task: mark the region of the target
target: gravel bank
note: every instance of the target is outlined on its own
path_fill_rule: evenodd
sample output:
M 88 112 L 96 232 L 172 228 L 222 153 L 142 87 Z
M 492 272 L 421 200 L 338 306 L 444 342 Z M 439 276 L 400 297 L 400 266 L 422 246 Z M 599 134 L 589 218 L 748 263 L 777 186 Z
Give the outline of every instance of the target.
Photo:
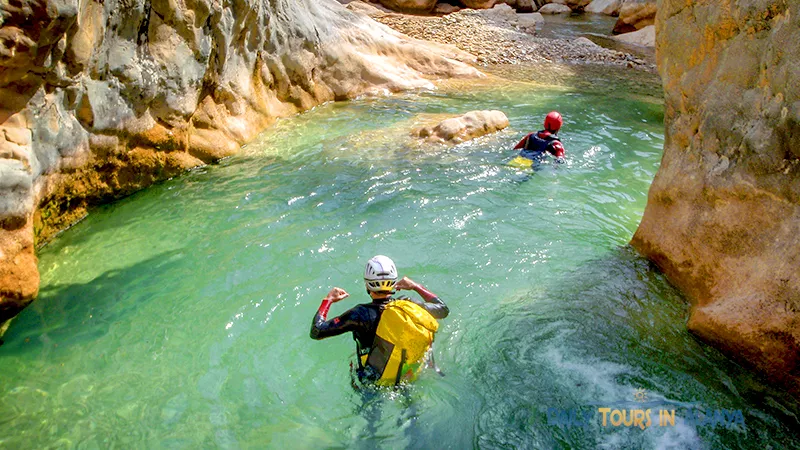
M 389 26 L 394 29 L 414 38 L 452 45 L 477 56 L 479 64 L 486 66 L 490 65 L 547 62 L 575 64 L 600 64 L 627 67 L 654 73 L 656 69 L 653 63 L 630 54 L 604 48 L 585 38 L 579 38 L 571 40 L 540 38 L 530 33 L 517 29 L 515 25 L 505 20 L 488 18 L 485 11 L 465 10 L 439 17 L 406 15 L 394 13 L 373 14 L 374 19 Z

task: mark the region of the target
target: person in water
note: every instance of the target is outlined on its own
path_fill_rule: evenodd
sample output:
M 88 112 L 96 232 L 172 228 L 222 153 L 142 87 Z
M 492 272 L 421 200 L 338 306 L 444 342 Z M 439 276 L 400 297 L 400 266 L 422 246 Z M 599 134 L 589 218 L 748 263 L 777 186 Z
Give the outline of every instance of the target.
M 349 295 L 343 288 L 333 287 L 323 300 L 314 317 L 310 333 L 312 339 L 317 340 L 352 332 L 356 344 L 358 367 L 355 371 L 359 381 L 376 383 L 382 385 L 396 385 L 401 381 L 414 379 L 425 354 L 432 344 L 433 334 L 439 326 L 436 320 L 447 317 L 449 309 L 439 297 L 406 276 L 397 282 L 398 274 L 394 262 L 386 256 L 376 255 L 366 263 L 364 278 L 367 292 L 371 298 L 372 302 L 358 305 L 330 320 L 326 320 L 331 304 L 346 299 Z M 404 296 L 392 297 L 397 290 L 413 290 L 422 297 L 423 301 L 416 301 Z
M 557 134 L 563 124 L 563 120 L 561 114 L 556 111 L 549 112 L 544 121 L 544 130 L 528 134 L 513 148 L 516 149 L 521 149 L 519 156 L 529 159 L 535 162 L 541 162 L 546 158 L 548 154 L 553 155 L 558 163 L 564 163 L 565 150 Z

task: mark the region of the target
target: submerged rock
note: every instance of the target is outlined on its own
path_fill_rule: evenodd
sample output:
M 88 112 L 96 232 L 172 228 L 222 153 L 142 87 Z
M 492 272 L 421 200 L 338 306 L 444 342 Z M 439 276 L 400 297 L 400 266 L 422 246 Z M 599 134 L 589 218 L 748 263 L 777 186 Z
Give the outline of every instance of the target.
M 665 146 L 663 159 L 650 190 L 644 216 L 631 242 L 634 247 L 657 264 L 692 303 L 688 329 L 732 358 L 749 365 L 800 397 L 800 206 L 800 89 L 800 71 L 796 70 L 800 54 L 800 2 L 725 1 L 725 7 L 701 7 L 682 0 L 663 0 L 657 20 L 657 56 L 665 90 Z
M 2 5 L 0 28 L 0 303 L 0 323 L 15 314 L 37 294 L 38 277 L 34 247 L 82 217 L 90 204 L 111 200 L 177 175 L 187 169 L 231 155 L 276 119 L 331 100 L 347 99 L 364 94 L 432 86 L 431 78 L 467 77 L 480 75 L 470 64 L 476 58 L 456 49 L 410 39 L 362 15 L 352 13 L 333 0 L 298 0 L 275 2 L 239 0 L 228 6 L 204 0 L 188 2 L 152 2 L 148 0 L 107 0 L 103 2 L 70 0 L 23 0 Z
M 412 135 L 431 142 L 436 142 L 459 143 L 501 130 L 505 128 L 509 125 L 509 121 L 506 115 L 502 111 L 496 110 L 486 110 L 482 111 L 471 111 L 461 116 L 447 119 L 432 127 L 425 127 L 412 131 Z

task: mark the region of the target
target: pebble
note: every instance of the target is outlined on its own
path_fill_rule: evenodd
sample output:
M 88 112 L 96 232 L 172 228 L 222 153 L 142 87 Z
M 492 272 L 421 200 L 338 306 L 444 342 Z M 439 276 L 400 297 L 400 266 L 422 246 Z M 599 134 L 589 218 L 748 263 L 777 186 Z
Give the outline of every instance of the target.
M 516 29 L 511 23 L 500 23 L 488 20 L 473 10 L 466 9 L 446 16 L 416 16 L 393 13 L 374 18 L 380 22 L 411 37 L 439 43 L 453 45 L 476 56 L 479 65 L 530 63 L 543 62 L 552 62 L 614 65 L 655 72 L 655 65 L 626 53 L 607 49 L 599 46 L 590 46 L 577 40 L 554 39 L 537 37 L 529 32 Z

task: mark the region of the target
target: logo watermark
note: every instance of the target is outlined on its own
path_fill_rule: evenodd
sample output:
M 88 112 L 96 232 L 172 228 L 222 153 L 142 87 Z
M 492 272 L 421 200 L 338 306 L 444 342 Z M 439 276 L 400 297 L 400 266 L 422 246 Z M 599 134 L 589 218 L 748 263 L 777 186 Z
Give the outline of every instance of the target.
M 694 403 L 684 403 L 665 400 L 648 401 L 646 390 L 638 389 L 634 392 L 634 401 L 630 402 L 625 401 L 606 404 L 595 404 L 574 408 L 547 408 L 546 413 L 548 425 L 563 427 L 589 427 L 595 424 L 605 427 L 624 427 L 646 429 L 652 427 L 674 427 L 679 419 L 684 424 L 697 427 L 722 427 L 733 430 L 745 431 L 745 421 L 743 411 L 736 409 L 718 409 L 706 408 Z

